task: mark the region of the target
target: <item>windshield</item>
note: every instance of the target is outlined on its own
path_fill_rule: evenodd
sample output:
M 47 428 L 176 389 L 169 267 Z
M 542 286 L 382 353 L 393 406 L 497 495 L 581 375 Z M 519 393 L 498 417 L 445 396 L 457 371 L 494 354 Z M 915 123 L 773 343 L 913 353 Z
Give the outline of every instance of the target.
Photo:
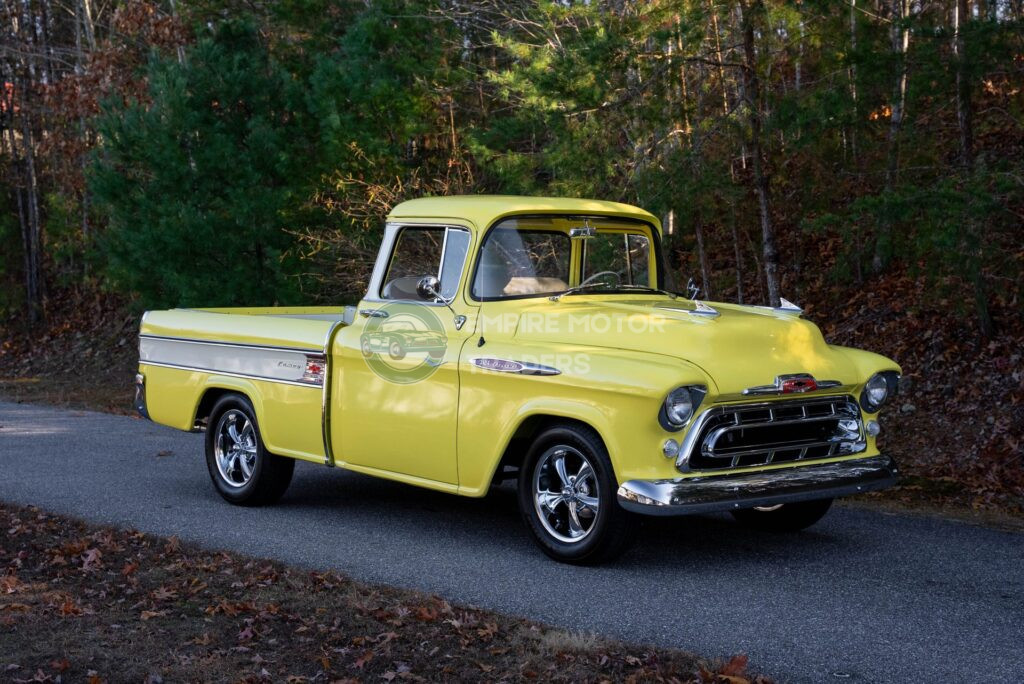
M 651 243 L 648 232 L 639 225 L 606 219 L 587 219 L 568 217 L 506 219 L 489 231 L 483 243 L 472 287 L 472 296 L 480 301 L 529 296 L 554 295 L 582 285 L 589 291 L 619 291 L 651 287 Z M 590 238 L 570 238 L 569 231 L 585 225 L 596 232 Z M 574 249 L 578 256 L 574 262 Z

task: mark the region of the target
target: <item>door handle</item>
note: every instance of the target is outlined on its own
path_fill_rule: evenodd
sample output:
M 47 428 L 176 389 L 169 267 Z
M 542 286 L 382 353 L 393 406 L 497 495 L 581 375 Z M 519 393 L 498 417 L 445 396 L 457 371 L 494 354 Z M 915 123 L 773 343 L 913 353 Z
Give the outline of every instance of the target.
M 361 309 L 359 312 L 360 315 L 366 318 L 386 318 L 389 316 L 388 312 L 380 309 Z

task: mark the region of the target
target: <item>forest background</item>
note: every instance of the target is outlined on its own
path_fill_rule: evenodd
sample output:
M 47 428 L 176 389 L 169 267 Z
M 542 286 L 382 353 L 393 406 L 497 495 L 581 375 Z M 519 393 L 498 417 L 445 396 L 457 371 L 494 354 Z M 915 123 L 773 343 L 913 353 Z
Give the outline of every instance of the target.
M 831 342 L 863 347 L 897 358 L 909 382 L 883 423 L 886 448 L 906 466 L 911 490 L 981 508 L 1024 510 L 1024 315 L 1024 0 L 683 0 L 559 2 L 516 0 L 282 0 L 1 0 L 0 51 L 0 395 L 119 410 L 127 408 L 139 311 L 154 307 L 353 303 L 363 292 L 388 209 L 401 200 L 426 195 L 494 193 L 591 197 L 636 203 L 662 217 L 677 289 L 693 279 L 706 299 L 765 304 L 785 297 L 802 305 Z

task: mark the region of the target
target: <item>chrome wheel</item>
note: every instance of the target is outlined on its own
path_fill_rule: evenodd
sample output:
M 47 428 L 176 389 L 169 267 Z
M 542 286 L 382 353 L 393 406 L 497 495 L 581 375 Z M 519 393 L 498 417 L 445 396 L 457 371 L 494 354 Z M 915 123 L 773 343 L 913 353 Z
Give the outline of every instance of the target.
M 244 413 L 236 409 L 230 409 L 223 414 L 217 424 L 214 445 L 214 455 L 218 471 L 222 479 L 227 485 L 237 488 L 245 486 L 251 479 L 256 465 L 257 449 L 256 435 L 254 425 Z
M 600 504 L 600 490 L 593 466 L 582 452 L 572 447 L 560 445 L 547 450 L 538 461 L 533 474 L 533 491 L 534 505 L 539 519 L 546 531 L 559 541 L 567 543 L 578 543 L 587 537 L 594 528 Z

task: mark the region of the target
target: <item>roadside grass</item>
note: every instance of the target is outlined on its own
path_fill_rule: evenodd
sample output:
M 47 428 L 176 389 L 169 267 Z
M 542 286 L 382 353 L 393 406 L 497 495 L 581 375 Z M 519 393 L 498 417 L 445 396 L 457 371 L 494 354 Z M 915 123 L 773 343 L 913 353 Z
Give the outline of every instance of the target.
M 335 572 L 311 572 L 236 554 L 207 551 L 166 538 L 92 525 L 30 508 L 0 505 L 0 680 L 16 682 L 77 681 L 90 682 L 234 681 L 249 682 L 472 681 L 647 682 L 767 684 L 765 677 L 746 674 L 746 657 L 740 656 L 714 664 L 682 651 L 628 644 L 589 634 L 569 632 L 467 606 L 454 605 L 435 596 L 357 582 Z

